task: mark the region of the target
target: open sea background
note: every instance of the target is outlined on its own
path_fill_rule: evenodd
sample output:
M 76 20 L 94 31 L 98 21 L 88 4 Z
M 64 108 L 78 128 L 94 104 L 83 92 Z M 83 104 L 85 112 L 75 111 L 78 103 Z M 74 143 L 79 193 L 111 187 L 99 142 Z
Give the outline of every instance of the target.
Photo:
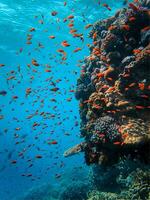
M 14 200 L 28 192 L 30 189 L 39 187 L 45 184 L 50 184 L 51 186 L 60 190 L 71 182 L 82 181 L 86 182 L 90 167 L 86 166 L 83 154 L 67 158 L 63 158 L 63 152 L 74 145 L 81 142 L 79 126 L 80 122 L 78 107 L 79 102 L 74 98 L 74 93 L 70 91 L 75 89 L 77 79 L 79 76 L 84 57 L 89 55 L 89 50 L 87 45 L 92 42 L 88 37 L 89 29 L 83 28 L 88 24 L 92 24 L 98 20 L 107 18 L 113 16 L 116 11 L 124 6 L 122 0 L 70 0 L 66 1 L 67 5 L 64 6 L 64 0 L 0 0 L 0 63 L 6 65 L 0 68 L 0 91 L 7 91 L 6 95 L 0 95 L 0 114 L 1 118 L 0 123 L 0 200 Z M 63 19 L 70 15 L 74 15 L 74 28 L 78 30 L 78 33 L 83 33 L 84 38 L 84 42 L 77 38 L 73 38 L 69 32 L 68 21 L 64 24 Z M 67 60 L 62 61 L 57 49 L 64 49 L 67 54 Z M 27 38 L 27 34 L 32 34 L 32 44 L 26 44 Z M 67 40 L 70 46 L 65 48 L 61 46 L 61 41 Z M 112 9 L 111 12 L 101 5 L 106 2 Z M 32 59 L 36 59 L 40 66 L 33 66 L 31 63 Z M 50 90 L 55 86 L 60 89 L 55 92 Z M 26 95 L 26 88 L 31 88 L 31 93 Z M 83 49 L 78 52 L 72 52 L 79 47 Z M 55 17 L 50 14 L 54 11 L 58 12 Z M 56 39 L 50 39 L 49 35 L 54 35 Z M 33 26 L 36 31 L 28 32 Z M 40 159 L 36 158 L 36 155 L 42 155 Z M 52 72 L 44 72 L 49 68 Z M 52 141 L 57 141 L 57 144 L 52 144 Z M 15 77 L 10 80 L 6 80 L 13 76 Z

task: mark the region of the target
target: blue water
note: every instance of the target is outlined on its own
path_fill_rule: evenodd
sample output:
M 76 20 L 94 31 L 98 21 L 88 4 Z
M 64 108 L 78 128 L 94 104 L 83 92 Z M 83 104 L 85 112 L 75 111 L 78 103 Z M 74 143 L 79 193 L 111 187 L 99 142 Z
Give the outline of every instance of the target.
M 123 0 L 118 0 L 114 1 L 108 0 L 101 1 L 97 0 L 68 0 L 66 7 L 63 0 L 0 0 L 0 64 L 6 65 L 0 68 L 0 89 L 7 92 L 6 96 L 0 95 L 0 115 L 2 119 L 0 121 L 0 200 L 5 200 L 16 199 L 29 191 L 29 189 L 46 184 L 50 184 L 57 188 L 64 182 L 72 182 L 72 174 L 73 170 L 79 171 L 85 180 L 88 173 L 89 169 L 84 162 L 84 156 L 80 154 L 73 157 L 63 158 L 63 151 L 82 141 L 80 137 L 80 121 L 78 107 L 78 103 L 74 96 L 74 93 L 69 91 L 75 89 L 77 79 L 79 76 L 82 64 L 80 61 L 90 53 L 87 44 L 93 43 L 88 37 L 91 28 L 87 29 L 83 28 L 88 24 L 92 24 L 98 20 L 107 18 L 114 15 L 117 10 L 123 7 Z M 77 33 L 83 33 L 84 38 L 84 42 L 78 38 L 73 38 L 69 31 L 68 22 L 63 23 L 63 19 L 70 15 L 74 15 L 74 29 L 77 29 Z M 67 52 L 67 60 L 62 61 L 61 56 L 56 50 L 63 49 Z M 112 8 L 112 12 L 101 6 L 102 3 L 107 3 Z M 32 34 L 31 45 L 26 44 L 27 38 L 27 34 Z M 62 47 L 60 43 L 66 39 L 70 45 L 69 47 Z M 33 66 L 31 63 L 32 59 L 36 59 L 40 66 Z M 26 95 L 26 88 L 31 88 L 31 93 Z M 59 87 L 58 91 L 54 92 L 50 90 L 55 87 Z M 59 12 L 55 17 L 50 14 L 54 11 Z M 72 52 L 79 47 L 83 49 L 78 52 Z M 54 35 L 56 39 L 50 39 L 49 35 Z M 34 32 L 29 31 L 32 27 L 36 28 Z M 57 141 L 57 144 L 50 144 L 53 140 Z M 36 155 L 42 155 L 40 159 L 36 158 Z M 6 80 L 11 76 L 15 77 L 10 80 Z M 44 72 L 49 68 L 52 72 Z M 32 127 L 35 122 L 39 126 Z M 13 165 L 12 161 L 17 161 Z M 32 118 L 28 117 L 33 114 Z M 56 99 L 55 103 L 52 99 Z

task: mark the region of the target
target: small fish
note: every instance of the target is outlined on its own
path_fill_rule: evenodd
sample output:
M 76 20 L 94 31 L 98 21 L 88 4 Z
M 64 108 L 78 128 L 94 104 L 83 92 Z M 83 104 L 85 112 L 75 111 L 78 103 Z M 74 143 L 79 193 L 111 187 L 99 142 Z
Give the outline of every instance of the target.
M 85 27 L 85 29 L 87 29 L 93 26 L 92 24 L 87 24 Z
M 56 36 L 52 35 L 48 37 L 51 39 L 55 39 L 55 37 Z
M 45 72 L 51 72 L 51 70 L 49 69 L 45 69 Z
M 16 160 L 12 160 L 11 163 L 12 164 L 16 164 L 18 162 Z
M 150 30 L 150 26 L 147 26 L 145 27 L 140 31 L 142 32 Z
M 56 173 L 55 178 L 57 178 L 57 179 L 61 177 L 61 174 L 57 174 Z
M 77 52 L 83 50 L 81 48 L 77 48 L 72 52 Z
M 111 8 L 107 5 L 109 4 L 104 3 L 102 6 L 106 8 L 110 11 L 111 11 Z
M 32 27 L 32 28 L 29 29 L 30 32 L 32 32 L 36 30 L 36 29 Z
M 36 66 L 40 66 L 39 65 L 35 59 L 32 59 L 32 65 Z
M 59 88 L 57 87 L 50 89 L 51 91 L 55 92 L 59 90 Z
M 43 157 L 40 155 L 36 155 L 36 159 L 37 158 L 39 159 Z
M 138 109 L 144 109 L 145 107 L 140 105 L 136 105 L 135 108 Z
M 4 96 L 8 93 L 6 91 L 2 90 L 1 92 L 0 90 L 0 95 Z
M 70 27 L 73 27 L 74 25 L 75 24 L 71 23 L 67 25 Z
M 97 32 L 94 32 L 92 38 L 95 40 L 97 37 Z
M 71 19 L 75 18 L 74 17 L 73 15 L 70 15 L 66 18 Z
M 31 88 L 27 88 L 26 91 L 26 96 L 28 96 L 31 92 Z
M 118 27 L 116 25 L 112 25 L 107 29 L 110 31 L 114 30 Z
M 55 145 L 59 143 L 55 140 L 52 141 L 47 143 L 50 144 L 54 144 Z
M 51 13 L 52 16 L 56 16 L 58 13 L 59 12 L 53 11 Z
M 121 145 L 122 143 L 118 141 L 113 143 L 115 145 Z
M 126 30 L 124 31 L 129 31 L 130 29 L 129 25 L 122 25 L 122 29 Z
M 13 99 L 18 99 L 18 96 L 12 96 Z
M 70 32 L 68 33 L 72 33 L 70 34 L 77 32 L 77 30 L 75 29 L 70 29 Z
M 139 8 L 132 3 L 129 3 L 128 7 L 129 5 L 129 9 L 130 8 L 134 11 L 136 12 L 139 11 Z
M 131 22 L 133 22 L 137 19 L 134 17 L 130 17 L 129 20 Z
M 64 41 L 60 44 L 64 47 L 69 47 L 70 45 L 66 40 Z
M 143 83 L 139 83 L 138 85 L 140 90 L 144 90 L 145 88 L 145 84 Z
M 149 99 L 149 96 L 147 95 L 140 95 L 140 97 L 147 99 Z
M 135 49 L 132 51 L 134 54 L 138 54 L 141 53 L 141 50 L 139 49 Z

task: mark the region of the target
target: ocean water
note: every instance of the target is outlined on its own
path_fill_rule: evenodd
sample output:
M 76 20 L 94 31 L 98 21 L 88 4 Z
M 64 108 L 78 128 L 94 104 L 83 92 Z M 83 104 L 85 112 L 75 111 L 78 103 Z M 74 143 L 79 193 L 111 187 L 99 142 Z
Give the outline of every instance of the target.
M 39 191 L 48 186 L 52 187 L 56 198 L 58 195 L 58 191 L 64 190 L 70 184 L 74 184 L 78 182 L 87 183 L 90 167 L 85 164 L 83 153 L 67 158 L 63 158 L 64 151 L 84 140 L 80 136 L 79 102 L 74 98 L 74 92 L 84 58 L 89 55 L 89 50 L 86 44 L 91 44 L 92 40 L 88 36 L 91 28 L 85 29 L 86 24 L 92 24 L 98 20 L 107 18 L 113 16 L 117 10 L 126 6 L 123 0 L 65 0 L 67 1 L 59 0 L 0 0 L 0 64 L 6 65 L 0 67 L 0 91 L 7 92 L 0 96 L 0 195 L 0 200 L 14 200 L 20 198 L 27 194 L 34 189 Z M 82 38 L 75 38 L 69 33 L 70 29 L 68 25 L 72 19 L 77 33 L 83 34 Z M 62 53 L 57 51 L 62 48 L 66 53 L 66 60 L 62 60 Z M 66 39 L 70 46 L 64 47 L 60 44 Z M 63 20 L 72 14 L 75 17 L 65 22 Z M 111 12 L 101 4 L 107 3 L 111 8 Z M 77 52 L 73 52 L 77 48 L 82 48 Z M 36 199 L 42 200 L 42 196 L 38 196 Z M 56 36 L 53 40 L 48 36 Z M 31 41 L 31 45 L 26 43 Z M 50 90 L 55 88 L 57 91 Z M 34 63 L 33 59 L 38 61 Z

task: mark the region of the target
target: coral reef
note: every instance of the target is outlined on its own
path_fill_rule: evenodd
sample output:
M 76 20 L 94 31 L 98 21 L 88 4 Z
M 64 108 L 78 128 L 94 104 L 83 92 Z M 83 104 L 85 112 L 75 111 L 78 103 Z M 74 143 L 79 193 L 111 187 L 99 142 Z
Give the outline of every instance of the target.
M 85 58 L 85 63 L 82 67 L 81 73 L 77 82 L 76 97 L 80 102 L 79 106 L 80 110 L 81 124 L 81 135 L 84 139 L 84 142 L 70 149 L 66 155 L 68 156 L 84 151 L 85 159 L 87 165 L 93 164 L 91 176 L 95 190 L 91 191 L 88 196 L 88 200 L 125 200 L 129 199 L 134 200 L 145 200 L 150 199 L 149 187 L 150 173 L 148 169 L 150 162 L 150 10 L 150 0 L 140 0 L 128 4 L 128 7 L 120 10 L 112 17 L 108 19 L 96 22 L 93 26 L 93 28 L 89 35 L 93 40 L 93 44 L 89 47 L 90 51 L 90 55 Z
M 68 185 L 68 188 L 67 186 L 63 192 L 62 190 L 62 193 L 60 195 L 60 199 L 63 200 L 82 200 L 87 199 L 87 194 L 89 190 L 89 185 L 85 183 L 81 182 L 77 182 L 74 184 Z
M 110 190 L 109 191 L 109 192 L 104 190 L 104 188 L 102 191 L 99 189 L 91 191 L 88 195 L 88 200 L 130 200 L 128 199 L 135 200 L 148 200 L 150 197 L 150 179 L 147 177 L 150 177 L 150 172 L 147 168 L 147 170 L 137 168 L 134 172 L 132 168 L 132 170 L 122 174 L 120 172 L 117 180 L 119 188 L 116 190 L 116 183 L 114 187 L 116 191 Z M 108 180 L 115 180 L 114 178 L 109 177 L 110 179 Z M 114 185 L 109 185 L 109 187 L 112 187 Z M 126 171 L 124 168 L 123 169 L 125 172 Z M 110 177 L 110 173 L 108 173 L 109 175 Z M 117 174 L 116 172 L 116 176 L 117 178 Z M 98 186 L 99 188 L 99 183 Z
M 140 1 L 134 4 L 129 2 L 128 7 L 118 11 L 114 16 L 108 19 L 96 22 L 93 26 L 93 29 L 89 35 L 93 40 L 93 45 L 90 46 L 90 55 L 85 59 L 85 63 L 82 67 L 82 71 L 80 77 L 77 82 L 76 97 L 80 102 L 81 130 L 81 134 L 85 139 L 84 147 L 79 150 L 85 152 L 85 157 L 87 165 L 94 163 L 105 165 L 115 164 L 121 156 L 130 154 L 133 158 L 137 157 L 148 164 L 150 160 L 149 150 L 150 140 L 150 87 L 150 46 L 149 7 L 149 1 Z

